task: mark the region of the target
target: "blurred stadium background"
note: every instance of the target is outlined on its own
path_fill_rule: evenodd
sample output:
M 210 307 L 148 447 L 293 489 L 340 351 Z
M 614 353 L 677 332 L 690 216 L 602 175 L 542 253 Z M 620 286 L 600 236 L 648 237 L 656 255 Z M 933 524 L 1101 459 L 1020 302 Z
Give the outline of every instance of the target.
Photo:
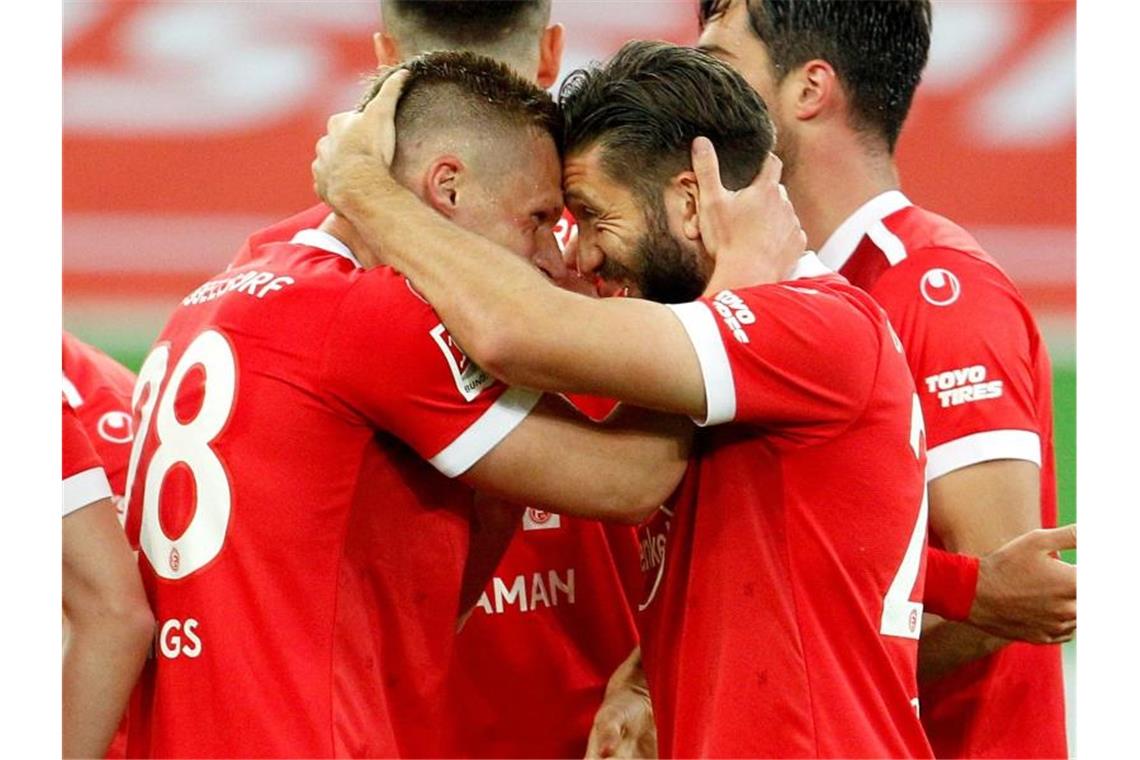
M 209 275 L 223 268 L 248 233 L 313 203 L 309 171 L 313 144 L 329 114 L 357 102 L 363 76 L 375 65 L 370 37 L 378 22 L 378 0 L 331 1 L 200 0 L 196 2 L 64 0 L 63 156 L 64 326 L 136 370 L 173 304 Z M 1057 462 L 1062 523 L 1075 521 L 1075 24 L 1075 2 L 936 1 L 932 56 L 898 150 L 904 189 L 912 199 L 961 223 L 1000 261 L 1025 294 L 1049 341 L 1054 364 Z M 696 0 L 554 0 L 554 20 L 566 26 L 565 72 L 609 54 L 630 38 L 652 38 L 690 44 L 696 37 Z M 1067 647 L 1070 743 L 1074 740 L 1075 649 Z

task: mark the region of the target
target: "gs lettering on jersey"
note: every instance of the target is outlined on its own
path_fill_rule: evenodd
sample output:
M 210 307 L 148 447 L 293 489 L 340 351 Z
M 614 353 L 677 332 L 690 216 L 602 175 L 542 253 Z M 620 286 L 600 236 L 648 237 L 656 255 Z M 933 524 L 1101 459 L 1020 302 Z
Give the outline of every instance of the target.
M 157 631 L 156 638 L 156 646 L 158 654 L 167 659 L 176 659 L 180 657 L 195 659 L 202 654 L 202 641 L 198 632 L 199 622 L 196 618 L 187 618 L 183 620 L 177 619 L 168 619 L 162 622 Z
M 146 358 L 139 372 L 131 402 L 136 433 L 127 467 L 127 531 L 137 541 L 145 560 L 159 578 L 174 581 L 185 580 L 211 563 L 223 549 L 231 511 L 232 488 L 228 471 L 213 446 L 226 427 L 234 409 L 238 374 L 237 360 L 229 340 L 218 330 L 206 330 L 196 336 L 179 356 L 168 341 L 157 345 Z

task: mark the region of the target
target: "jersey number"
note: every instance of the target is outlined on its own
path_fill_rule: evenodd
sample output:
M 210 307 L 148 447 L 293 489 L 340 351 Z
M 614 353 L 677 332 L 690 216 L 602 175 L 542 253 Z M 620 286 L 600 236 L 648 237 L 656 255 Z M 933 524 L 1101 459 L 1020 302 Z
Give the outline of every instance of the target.
M 922 603 L 910 600 L 918 578 L 927 530 L 928 508 L 927 490 L 924 483 L 923 492 L 918 516 L 902 561 L 884 598 L 880 630 L 881 635 L 918 639 L 921 631 Z M 910 445 L 916 458 L 921 459 L 924 422 L 919 398 L 916 393 L 913 397 L 911 422 Z
M 140 537 L 140 547 L 158 576 L 169 579 L 185 578 L 209 563 L 221 550 L 229 521 L 231 506 L 231 490 L 226 469 L 210 445 L 222 430 L 230 415 L 235 398 L 236 364 L 230 343 L 218 332 L 211 330 L 200 334 L 192 341 L 175 366 L 161 394 L 170 356 L 169 345 L 157 346 L 142 364 L 132 398 L 133 409 L 145 398 L 140 414 L 140 421 L 129 459 L 127 489 L 128 498 L 132 495 L 143 447 L 148 438 L 152 416 L 155 424 L 156 447 L 144 467 Z M 191 520 L 179 538 L 168 537 L 162 526 L 159 515 L 159 501 L 164 480 L 177 465 L 185 466 L 193 480 L 194 501 Z M 196 415 L 184 423 L 176 413 L 175 401 L 187 374 L 196 366 L 204 370 L 203 397 Z

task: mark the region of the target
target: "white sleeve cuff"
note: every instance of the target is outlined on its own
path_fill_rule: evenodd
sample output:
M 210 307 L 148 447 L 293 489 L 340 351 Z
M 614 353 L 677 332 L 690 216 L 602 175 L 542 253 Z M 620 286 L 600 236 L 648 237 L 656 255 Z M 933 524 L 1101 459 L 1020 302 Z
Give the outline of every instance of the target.
M 1004 459 L 1012 459 L 1029 461 L 1041 466 L 1041 443 L 1037 433 L 1025 430 L 992 430 L 965 436 L 940 445 L 928 450 L 927 475 L 928 482 L 956 470 L 983 462 Z
M 63 517 L 90 504 L 112 496 L 111 489 L 104 469 L 100 466 L 77 473 L 63 480 Z
M 704 419 L 693 418 L 696 424 L 703 427 L 731 422 L 736 416 L 736 396 L 733 376 L 725 347 L 713 313 L 707 305 L 699 301 L 690 303 L 667 305 L 680 321 L 686 332 L 697 356 L 704 382 L 706 401 L 706 415 Z
M 508 388 L 485 412 L 450 444 L 428 461 L 447 477 L 454 478 L 464 473 L 514 430 L 528 415 L 541 397 L 541 393 L 521 388 Z

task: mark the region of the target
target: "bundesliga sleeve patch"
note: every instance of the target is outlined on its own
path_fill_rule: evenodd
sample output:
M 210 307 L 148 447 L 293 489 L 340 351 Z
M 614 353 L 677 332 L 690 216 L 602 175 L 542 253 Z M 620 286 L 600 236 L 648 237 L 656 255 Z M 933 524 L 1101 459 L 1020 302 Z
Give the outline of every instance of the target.
M 465 400 L 469 402 L 473 400 L 486 388 L 495 382 L 494 378 L 472 362 L 454 341 L 442 323 L 430 330 L 430 335 L 442 352 L 452 374 L 458 390 Z

